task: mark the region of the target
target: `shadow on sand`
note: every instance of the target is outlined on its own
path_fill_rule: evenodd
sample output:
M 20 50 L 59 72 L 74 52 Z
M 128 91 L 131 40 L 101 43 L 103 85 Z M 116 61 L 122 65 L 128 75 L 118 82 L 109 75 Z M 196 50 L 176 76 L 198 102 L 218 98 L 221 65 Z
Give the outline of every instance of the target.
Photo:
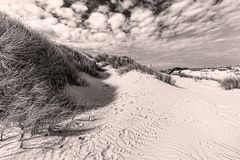
M 109 73 L 105 72 L 100 76 L 103 78 L 96 78 L 82 72 L 80 76 L 88 82 L 89 86 L 85 87 L 73 86 L 66 86 L 64 91 L 65 93 L 71 100 L 76 102 L 78 106 L 83 106 L 81 107 L 85 110 L 84 111 L 101 107 L 103 107 L 115 100 L 116 90 L 117 88 L 108 84 L 104 83 L 103 80 L 109 77 Z
M 84 87 L 75 86 L 71 85 L 67 85 L 63 91 L 66 96 L 72 101 L 75 102 L 77 107 L 75 111 L 73 111 L 72 116 L 67 120 L 58 125 L 49 128 L 47 136 L 60 136 L 64 137 L 82 135 L 95 129 L 100 126 L 96 126 L 96 122 L 102 119 L 103 115 L 98 115 L 97 111 L 106 106 L 112 102 L 116 99 L 116 92 L 117 88 L 108 84 L 103 81 L 111 75 L 106 71 L 100 73 L 100 77 L 97 78 L 85 73 L 80 73 L 81 78 L 85 79 L 89 85 Z M 92 115 L 93 112 L 96 115 Z M 90 113 L 91 110 L 91 115 Z

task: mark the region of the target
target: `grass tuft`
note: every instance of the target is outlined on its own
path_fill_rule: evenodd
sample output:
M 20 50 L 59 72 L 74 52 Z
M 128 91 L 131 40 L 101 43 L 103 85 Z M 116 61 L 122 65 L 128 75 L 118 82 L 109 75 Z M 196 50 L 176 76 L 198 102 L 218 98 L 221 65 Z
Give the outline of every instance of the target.
M 222 87 L 227 90 L 236 89 L 240 89 L 240 77 L 229 77 L 224 79 L 223 79 L 220 84 L 221 84 Z

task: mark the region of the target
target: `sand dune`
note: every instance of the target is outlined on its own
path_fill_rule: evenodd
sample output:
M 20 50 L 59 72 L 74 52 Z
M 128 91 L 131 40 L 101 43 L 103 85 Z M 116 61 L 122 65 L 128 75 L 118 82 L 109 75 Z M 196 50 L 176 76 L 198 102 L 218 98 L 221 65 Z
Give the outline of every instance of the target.
M 69 95 L 77 99 L 84 98 L 91 105 L 95 105 L 101 102 L 102 106 L 91 110 L 87 110 L 81 115 L 77 115 L 74 121 L 76 127 L 82 126 L 86 127 L 86 132 L 81 135 L 63 138 L 59 137 L 37 137 L 24 140 L 23 149 L 19 148 L 18 136 L 12 136 L 7 140 L 0 143 L 0 159 L 54 159 L 59 160 L 64 159 L 75 160 L 115 160 L 119 159 L 152 160 L 174 160 L 178 159 L 195 160 L 207 160 L 228 159 L 235 160 L 240 159 L 240 96 L 240 90 L 227 91 L 222 89 L 217 82 L 204 80 L 200 81 L 196 81 L 186 78 L 175 77 L 178 87 L 171 86 L 160 81 L 151 76 L 136 71 L 132 71 L 123 75 L 119 75 L 114 69 L 108 68 L 109 77 L 101 80 L 97 80 L 91 77 L 87 77 L 91 87 L 83 89 L 83 88 L 70 87 L 66 89 Z M 92 130 L 88 132 L 87 128 L 96 127 Z M 114 85 L 114 89 L 110 88 Z

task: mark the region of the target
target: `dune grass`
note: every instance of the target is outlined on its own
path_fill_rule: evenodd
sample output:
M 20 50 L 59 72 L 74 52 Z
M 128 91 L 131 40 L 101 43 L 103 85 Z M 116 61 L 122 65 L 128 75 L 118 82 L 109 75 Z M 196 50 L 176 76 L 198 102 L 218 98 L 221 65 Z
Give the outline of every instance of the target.
M 240 89 L 240 77 L 233 77 L 233 76 L 225 78 L 221 80 L 222 79 L 218 79 L 213 77 L 201 76 L 197 76 L 191 75 L 181 72 L 177 72 L 172 74 L 175 75 L 186 78 L 190 78 L 196 80 L 208 80 L 217 81 L 224 89 L 229 90 L 236 89 Z M 226 71 L 228 69 L 232 69 L 232 66 L 231 68 L 229 67 L 222 68 L 224 67 L 220 68 L 214 68 L 215 70 Z
M 87 73 L 95 77 L 97 77 L 99 72 L 97 71 L 102 71 L 102 68 L 98 66 L 94 58 L 95 57 L 93 57 L 87 53 L 77 51 L 68 47 L 63 45 L 59 45 L 58 49 L 62 52 L 65 57 L 66 55 L 67 60 L 79 71 Z
M 87 86 L 88 82 L 79 76 L 79 71 L 85 72 L 94 76 L 97 76 L 97 71 L 100 69 L 94 61 L 86 55 L 83 55 L 67 47 L 58 45 L 36 32 L 32 30 L 15 20 L 0 12 L 0 96 L 0 119 L 1 133 L 4 133 L 4 128 L 8 127 L 13 123 L 19 127 L 25 132 L 31 132 L 32 134 L 36 134 L 48 129 L 52 126 L 57 124 L 73 115 L 76 111 L 81 110 L 81 106 L 77 106 L 76 103 L 71 101 L 63 92 L 64 87 L 68 85 Z M 0 140 L 2 140 L 3 136 L 1 136 Z
M 176 75 L 180 77 L 189 78 L 196 80 L 210 80 L 214 81 L 221 82 L 221 80 L 213 77 L 201 76 L 196 76 L 188 74 L 181 72 L 179 73 L 175 73 L 172 75 Z
M 118 69 L 119 69 L 120 74 L 131 71 L 132 70 L 138 70 L 144 73 L 146 73 L 152 75 L 153 75 L 158 79 L 166 83 L 173 85 L 175 85 L 175 81 L 169 74 L 163 73 L 152 68 L 150 68 L 144 65 L 140 64 L 134 60 L 129 57 L 125 56 L 109 55 L 105 54 L 101 54 L 95 57 L 97 62 L 105 63 L 105 65 L 111 65 L 113 68 Z
M 227 90 L 236 89 L 240 89 L 240 77 L 228 77 L 224 79 L 220 82 L 220 83 L 223 88 Z

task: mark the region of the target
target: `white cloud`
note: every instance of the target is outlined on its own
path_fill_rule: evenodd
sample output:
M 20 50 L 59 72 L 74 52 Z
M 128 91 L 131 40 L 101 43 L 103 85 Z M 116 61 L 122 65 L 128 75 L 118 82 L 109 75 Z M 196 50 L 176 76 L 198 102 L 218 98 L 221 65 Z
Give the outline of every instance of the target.
M 42 25 L 42 21 L 38 19 L 36 20 L 32 20 L 28 22 L 28 25 L 33 28 L 35 29 L 39 29 L 38 30 L 42 28 L 43 28 L 47 27 L 43 24 Z M 41 26 L 41 27 L 40 28 L 40 26 Z M 42 27 L 43 26 L 45 27 Z
M 57 8 L 52 12 L 58 15 L 59 17 L 64 18 L 70 18 L 74 17 L 74 13 L 72 9 L 63 7 L 61 8 Z
M 86 11 L 87 11 L 88 8 L 81 2 L 77 2 L 73 4 L 72 3 L 71 7 L 75 12 L 82 13 Z
M 149 36 L 153 35 L 155 31 L 156 31 L 158 27 L 158 23 L 155 21 L 155 17 L 152 12 L 151 10 L 142 8 L 135 8 L 132 12 L 132 14 L 130 18 L 130 23 L 132 27 L 132 28 L 130 31 L 131 36 L 133 36 L 135 40 L 140 40 L 140 41 L 145 38 L 148 39 L 149 39 Z
M 130 7 L 134 5 L 134 4 L 132 0 L 123 0 L 125 1 L 121 2 L 121 4 L 123 8 L 124 9 L 128 9 Z
M 152 16 L 147 18 L 138 24 L 140 25 L 138 26 L 143 27 L 151 25 L 151 23 L 153 23 L 155 18 Z
M 43 4 L 47 4 L 47 10 L 50 10 L 54 9 L 59 8 L 64 4 L 63 0 L 36 0 L 39 2 Z
M 108 41 L 112 38 L 111 37 L 109 34 L 103 32 L 99 32 L 92 35 L 92 36 L 94 40 L 102 42 L 103 41 L 109 40 Z
M 59 22 L 58 21 L 57 19 L 53 17 L 48 17 L 50 18 L 43 19 L 42 21 L 45 25 L 50 26 L 55 25 Z
M 114 30 L 117 29 L 122 26 L 125 21 L 125 17 L 121 14 L 120 13 L 116 13 L 112 15 L 108 20 L 108 23 L 112 26 L 110 27 Z
M 181 14 L 184 16 L 188 18 L 190 18 L 200 14 L 204 12 L 206 8 L 201 5 L 201 3 L 195 3 L 195 4 L 191 6 Z
M 126 34 L 120 30 L 119 29 L 116 33 L 115 31 L 115 37 L 118 41 L 118 39 L 123 40 L 127 38 Z
M 111 0 L 111 3 L 116 4 L 117 1 L 115 0 Z
M 139 27 L 135 27 L 133 28 L 132 28 L 130 32 L 132 36 L 133 34 L 133 36 L 136 35 L 140 34 L 141 30 Z
M 103 13 L 94 12 L 92 13 L 91 14 L 87 21 L 89 24 L 90 28 L 95 29 L 105 29 L 107 25 L 107 19 L 106 15 L 102 14 Z
M 148 9 L 138 8 L 136 8 L 132 10 L 132 14 L 130 18 L 131 21 L 135 21 L 139 22 L 144 20 L 145 19 L 149 17 L 150 17 L 154 16 L 152 15 L 152 11 Z
M 59 21 L 61 22 L 61 23 L 66 25 L 67 26 L 72 28 L 76 28 L 77 26 L 76 20 L 75 22 L 73 19 L 68 20 L 70 19 L 63 19 Z
M 23 6 L 25 10 L 29 13 L 30 13 L 34 15 L 41 15 L 44 11 L 40 8 L 35 5 L 36 4 L 31 3 L 27 3 Z
M 109 10 L 108 6 L 104 5 L 100 5 L 97 10 L 96 12 L 99 12 L 105 14 L 109 12 Z
M 175 3 L 173 3 L 170 8 L 170 12 L 174 14 L 178 14 L 178 13 L 186 8 L 192 1 L 193 0 L 185 0 Z
M 54 31 L 58 37 L 64 40 L 66 40 L 71 38 L 70 31 L 71 33 L 72 29 L 65 25 L 61 23 L 57 23 L 59 24 L 54 25 L 51 27 Z
M 141 32 L 144 34 L 150 35 L 154 33 L 155 30 L 156 32 L 157 26 L 153 25 L 151 26 L 146 26 L 142 28 L 141 27 Z

